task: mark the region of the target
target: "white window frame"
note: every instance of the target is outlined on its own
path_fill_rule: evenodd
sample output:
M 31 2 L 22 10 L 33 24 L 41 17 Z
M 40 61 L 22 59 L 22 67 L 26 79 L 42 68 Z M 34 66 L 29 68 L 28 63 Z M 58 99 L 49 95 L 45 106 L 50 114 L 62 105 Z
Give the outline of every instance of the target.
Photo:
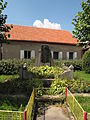
M 20 59 L 24 59 L 24 50 L 20 50 Z
M 74 52 L 73 57 L 73 59 L 77 59 L 77 52 Z
M 69 52 L 67 52 L 67 60 L 69 60 Z
M 32 50 L 31 53 L 31 59 L 35 59 L 35 50 Z
M 58 58 L 62 60 L 62 54 L 64 53 L 60 52 L 59 51 L 59 55 Z
M 53 59 L 53 51 L 51 51 L 51 55 Z

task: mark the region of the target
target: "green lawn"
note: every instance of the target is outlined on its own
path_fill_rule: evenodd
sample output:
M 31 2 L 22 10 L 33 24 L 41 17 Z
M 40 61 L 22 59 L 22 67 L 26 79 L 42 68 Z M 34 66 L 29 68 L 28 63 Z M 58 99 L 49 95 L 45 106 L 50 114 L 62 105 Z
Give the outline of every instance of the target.
M 86 82 L 90 83 L 90 74 L 86 74 L 85 71 L 75 71 L 74 74 L 74 78 L 79 78 L 86 81 Z
M 90 113 L 90 96 L 84 96 L 86 97 L 80 96 L 75 96 L 77 100 L 80 104 L 84 110 L 85 111 L 89 113 Z
M 8 80 L 15 79 L 13 78 L 18 78 L 20 76 L 17 74 L 15 75 L 0 75 L 0 82 L 2 83 Z

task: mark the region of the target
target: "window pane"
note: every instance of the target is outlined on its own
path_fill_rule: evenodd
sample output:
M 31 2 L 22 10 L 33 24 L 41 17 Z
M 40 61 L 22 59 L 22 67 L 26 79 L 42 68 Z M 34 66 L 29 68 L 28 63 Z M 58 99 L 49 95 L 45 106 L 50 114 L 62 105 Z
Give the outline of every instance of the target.
M 31 57 L 31 51 L 28 51 L 28 59 L 32 58 Z
M 58 54 L 60 53 L 56 52 L 53 52 L 53 57 L 54 59 L 58 59 Z
M 27 59 L 27 51 L 24 51 L 24 58 Z
M 69 52 L 69 59 L 73 59 L 73 52 Z

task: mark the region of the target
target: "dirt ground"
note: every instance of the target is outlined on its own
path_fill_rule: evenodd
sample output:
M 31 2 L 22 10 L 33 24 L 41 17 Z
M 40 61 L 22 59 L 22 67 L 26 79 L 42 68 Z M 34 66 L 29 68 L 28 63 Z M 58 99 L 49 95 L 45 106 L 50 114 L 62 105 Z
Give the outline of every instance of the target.
M 49 106 L 45 109 L 43 113 L 42 113 L 37 116 L 37 120 L 70 120 L 69 117 L 68 113 L 65 107 L 66 106 L 61 106 L 63 107 L 56 105 L 51 105 Z M 39 109 L 39 111 L 40 111 L 40 110 Z M 42 111 L 42 110 L 41 109 L 41 111 Z

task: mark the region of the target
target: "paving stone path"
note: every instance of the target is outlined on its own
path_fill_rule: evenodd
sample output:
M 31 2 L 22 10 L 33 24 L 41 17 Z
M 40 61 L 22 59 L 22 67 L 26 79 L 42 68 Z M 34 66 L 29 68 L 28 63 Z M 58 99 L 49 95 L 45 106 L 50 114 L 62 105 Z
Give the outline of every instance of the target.
M 37 117 L 37 120 L 70 120 L 70 119 L 67 112 L 65 111 L 67 110 L 63 110 L 63 108 L 59 106 L 58 108 L 56 105 L 50 105 L 46 111 L 45 109 L 45 116 L 41 115 Z

